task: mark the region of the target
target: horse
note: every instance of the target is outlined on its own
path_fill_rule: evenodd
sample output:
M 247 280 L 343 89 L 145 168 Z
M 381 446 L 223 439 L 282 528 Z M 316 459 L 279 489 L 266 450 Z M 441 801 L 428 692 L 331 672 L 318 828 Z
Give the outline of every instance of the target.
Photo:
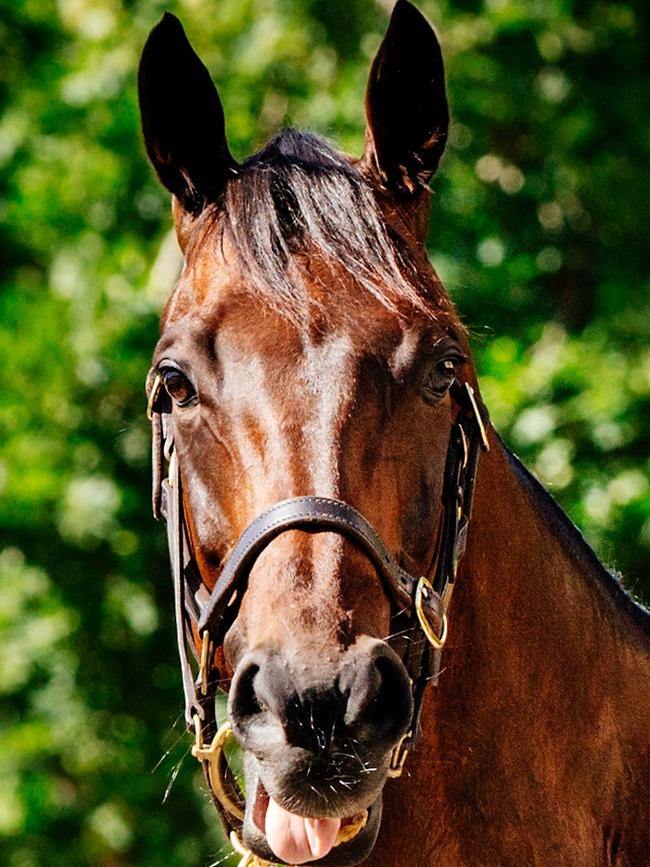
M 598 560 L 564 513 L 498 437 L 482 401 L 465 329 L 425 252 L 431 182 L 444 150 L 449 121 L 441 48 L 429 22 L 406 0 L 398 0 L 368 77 L 366 146 L 360 159 L 341 154 L 318 136 L 286 129 L 241 164 L 229 153 L 221 98 L 176 18 L 167 13 L 145 42 L 138 79 L 145 148 L 161 182 L 172 195 L 173 219 L 185 264 L 164 309 L 146 390 L 153 433 L 153 508 L 167 523 L 187 721 L 215 803 L 244 864 L 290 864 L 467 867 L 481 865 L 629 865 L 650 864 L 650 616 Z M 233 737 L 243 752 L 245 797 L 227 774 L 224 749 Z M 228 693 L 226 725 L 218 727 L 214 705 L 218 689 Z

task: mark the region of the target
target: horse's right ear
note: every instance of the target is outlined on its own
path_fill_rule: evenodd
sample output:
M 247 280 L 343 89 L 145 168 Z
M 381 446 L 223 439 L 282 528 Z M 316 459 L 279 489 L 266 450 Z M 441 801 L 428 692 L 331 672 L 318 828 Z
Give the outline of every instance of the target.
M 207 70 L 192 48 L 178 19 L 170 13 L 166 13 L 151 32 L 143 50 L 138 73 L 138 88 L 142 126 L 147 153 L 163 185 L 177 198 L 174 211 L 179 222 L 178 204 L 188 216 L 194 217 L 219 197 L 227 179 L 237 168 L 226 141 L 224 115 L 220 98 Z
M 400 197 L 412 198 L 426 189 L 436 170 L 445 147 L 448 132 L 449 116 L 445 90 L 443 58 L 435 32 L 421 13 L 407 0 L 396 0 L 388 29 L 372 65 L 366 93 L 366 110 L 367 116 L 366 149 L 363 160 L 384 187 Z

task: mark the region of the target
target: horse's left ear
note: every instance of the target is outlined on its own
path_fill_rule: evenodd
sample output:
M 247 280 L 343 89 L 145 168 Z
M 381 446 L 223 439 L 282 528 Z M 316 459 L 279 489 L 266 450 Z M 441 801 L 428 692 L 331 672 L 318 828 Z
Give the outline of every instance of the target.
M 363 161 L 377 176 L 382 186 L 394 194 L 411 198 L 426 188 L 436 170 L 445 146 L 449 122 L 441 48 L 434 31 L 422 14 L 407 0 L 397 0 L 387 31 L 372 65 L 366 92 L 366 113 L 367 117 L 366 148 Z
M 148 155 L 162 183 L 175 197 L 174 209 L 178 224 L 181 216 L 191 219 L 200 213 L 206 205 L 218 198 L 227 180 L 237 167 L 227 145 L 222 104 L 208 71 L 192 48 L 178 19 L 166 12 L 161 21 L 152 31 L 144 47 L 138 73 L 138 88 L 143 134 Z

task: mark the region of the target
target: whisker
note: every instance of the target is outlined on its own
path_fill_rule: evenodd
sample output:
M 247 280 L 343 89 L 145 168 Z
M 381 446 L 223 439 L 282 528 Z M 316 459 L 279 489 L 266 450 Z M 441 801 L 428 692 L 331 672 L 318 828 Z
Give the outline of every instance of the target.
M 416 627 L 412 626 L 403 629 L 395 632 L 388 635 L 384 637 L 383 641 L 388 641 L 394 638 L 407 635 L 414 632 Z
M 354 753 L 354 757 L 356 758 L 359 763 L 361 767 L 361 773 L 366 774 L 376 772 L 377 768 L 368 768 L 367 764 L 363 761 L 354 747 L 355 739 L 351 738 L 349 740 L 350 746 Z
M 219 856 L 216 861 L 212 862 L 208 867 L 218 867 L 230 858 L 232 854 L 232 852 L 228 844 L 224 844 L 219 851 L 218 853 Z
M 179 735 L 171 746 L 164 752 L 160 758 L 153 767 L 150 772 L 151 774 L 155 773 L 164 761 L 172 752 L 183 739 L 185 738 L 186 732 L 184 732 Z
M 166 802 L 173 786 L 177 778 L 181 768 L 190 751 L 189 748 L 179 760 L 173 769 L 168 783 L 163 796 L 162 802 L 163 806 Z

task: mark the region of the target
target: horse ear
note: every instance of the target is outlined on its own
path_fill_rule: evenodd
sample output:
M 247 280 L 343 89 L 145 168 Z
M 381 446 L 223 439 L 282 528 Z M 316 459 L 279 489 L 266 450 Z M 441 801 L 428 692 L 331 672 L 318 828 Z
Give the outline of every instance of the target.
M 206 68 L 193 50 L 178 19 L 170 13 L 165 13 L 162 19 L 152 30 L 144 47 L 138 71 L 138 90 L 143 133 L 147 153 L 162 183 L 177 199 L 183 210 L 193 216 L 198 215 L 208 203 L 217 199 L 228 177 L 237 167 L 227 146 L 223 108 L 216 89 Z
M 372 65 L 366 92 L 366 113 L 367 117 L 366 148 L 363 160 L 378 176 L 381 183 L 393 193 L 410 196 L 425 189 L 436 171 L 445 146 L 449 122 L 441 48 L 434 31 L 422 14 L 407 0 L 397 0 L 387 31 Z

